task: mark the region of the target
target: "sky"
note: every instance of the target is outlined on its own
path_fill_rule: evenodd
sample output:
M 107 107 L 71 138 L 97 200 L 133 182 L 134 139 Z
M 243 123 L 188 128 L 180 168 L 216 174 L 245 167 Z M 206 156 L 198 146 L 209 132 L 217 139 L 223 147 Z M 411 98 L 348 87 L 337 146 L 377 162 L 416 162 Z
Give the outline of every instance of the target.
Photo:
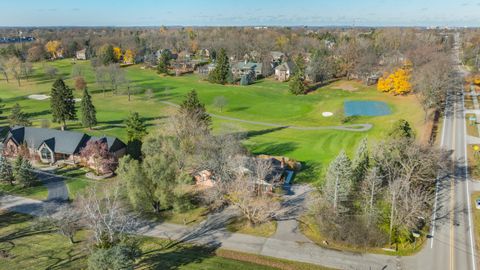
M 0 0 L 0 26 L 163 26 L 175 25 L 190 26 L 296 26 L 304 25 L 315 26 L 466 26 L 472 27 L 480 26 L 480 0 L 333 0 L 114 0 Z

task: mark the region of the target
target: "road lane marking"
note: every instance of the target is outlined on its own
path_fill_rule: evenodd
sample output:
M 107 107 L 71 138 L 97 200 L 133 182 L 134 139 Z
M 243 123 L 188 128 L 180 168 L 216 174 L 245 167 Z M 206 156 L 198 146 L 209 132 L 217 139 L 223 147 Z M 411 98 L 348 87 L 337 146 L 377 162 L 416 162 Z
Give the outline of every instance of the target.
M 452 149 L 454 153 L 452 157 L 453 161 L 453 172 L 450 183 L 450 269 L 453 270 L 455 269 L 455 254 L 454 250 L 455 244 L 454 219 L 455 197 L 455 192 L 454 187 L 455 189 L 456 159 L 455 155 L 456 151 L 456 120 L 457 122 L 456 115 L 457 117 L 456 110 L 456 104 L 454 101 L 453 106 L 453 124 Z
M 431 235 L 430 247 L 433 248 L 434 239 L 436 222 L 437 211 L 438 203 L 438 191 L 440 179 L 437 175 L 437 177 L 435 187 L 435 191 L 434 208 L 432 220 L 431 231 L 430 235 Z M 448 98 L 449 96 L 447 92 L 447 96 L 445 102 L 445 109 L 446 107 L 444 118 L 443 120 L 442 133 L 440 148 L 444 148 L 445 133 L 447 121 L 447 113 L 446 111 L 448 107 Z
M 471 200 L 469 189 L 468 166 L 467 140 L 467 136 L 465 116 L 465 100 L 464 102 L 465 95 L 462 95 L 462 118 L 464 130 L 464 162 L 466 187 L 467 199 L 467 208 L 469 224 L 470 248 L 471 256 L 472 270 L 476 270 L 475 254 L 474 245 L 475 245 L 473 235 L 473 229 L 474 229 L 472 221 L 471 212 L 471 204 L 470 200 Z

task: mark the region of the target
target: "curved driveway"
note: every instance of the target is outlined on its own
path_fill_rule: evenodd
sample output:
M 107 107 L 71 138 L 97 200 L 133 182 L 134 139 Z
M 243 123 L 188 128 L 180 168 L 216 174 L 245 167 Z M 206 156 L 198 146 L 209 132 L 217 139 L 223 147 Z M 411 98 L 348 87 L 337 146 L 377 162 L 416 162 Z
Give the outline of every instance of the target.
M 38 177 L 47 188 L 48 190 L 48 194 L 47 201 L 65 201 L 69 199 L 68 193 L 68 189 L 64 181 L 63 177 L 44 171 L 34 170 Z

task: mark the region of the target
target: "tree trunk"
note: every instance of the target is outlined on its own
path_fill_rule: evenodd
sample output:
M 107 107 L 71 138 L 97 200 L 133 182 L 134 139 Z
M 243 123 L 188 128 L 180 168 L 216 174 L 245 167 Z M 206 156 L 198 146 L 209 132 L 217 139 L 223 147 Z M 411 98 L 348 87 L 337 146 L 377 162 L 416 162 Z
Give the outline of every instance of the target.
M 67 128 L 66 122 L 67 121 L 63 120 L 63 124 L 61 126 L 61 130 L 64 131 L 65 131 L 66 127 Z
M 72 235 L 68 237 L 70 242 L 70 244 L 75 244 L 75 242 L 73 236 L 74 235 Z
M 17 81 L 19 88 L 21 86 L 20 79 L 19 77 L 17 80 Z
M 391 210 L 390 219 L 390 226 L 389 230 L 390 242 L 390 246 L 392 243 L 392 239 L 393 223 L 394 214 L 395 208 L 396 198 L 395 193 L 393 193 L 392 200 Z
M 335 186 L 334 195 L 334 201 L 333 205 L 334 211 L 335 213 L 337 209 L 337 205 L 338 189 L 338 176 L 336 176 Z
M 155 200 L 152 204 L 155 213 L 159 213 L 160 211 L 160 202 L 156 201 Z

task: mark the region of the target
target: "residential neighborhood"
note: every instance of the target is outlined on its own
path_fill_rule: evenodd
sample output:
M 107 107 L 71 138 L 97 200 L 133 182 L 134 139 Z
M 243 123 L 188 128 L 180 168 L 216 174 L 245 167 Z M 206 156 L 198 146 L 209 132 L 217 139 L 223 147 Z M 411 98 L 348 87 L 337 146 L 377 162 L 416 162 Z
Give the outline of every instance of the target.
M 183 0 L 174 2 L 136 1 L 27 1 L 1 3 L 0 37 L 0 269 L 78 269 L 101 270 L 147 269 L 194 270 L 265 270 L 390 269 L 475 270 L 479 267 L 480 235 L 480 33 L 479 4 L 472 2 L 441 1 L 433 5 L 417 1 L 301 1 L 296 3 L 279 0 L 231 2 Z

